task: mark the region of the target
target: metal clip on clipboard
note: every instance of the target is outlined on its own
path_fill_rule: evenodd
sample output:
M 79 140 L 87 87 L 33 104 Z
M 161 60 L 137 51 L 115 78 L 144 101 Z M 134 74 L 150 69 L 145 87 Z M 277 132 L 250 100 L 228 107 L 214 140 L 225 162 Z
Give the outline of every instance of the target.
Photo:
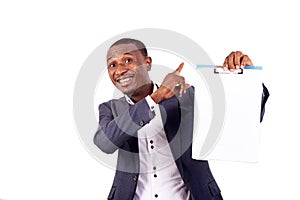
M 233 71 L 228 70 L 224 70 L 222 66 L 216 66 L 214 69 L 214 73 L 217 74 L 243 74 L 243 69 L 236 69 Z
M 228 70 L 224 70 L 222 66 L 215 66 L 214 71 L 215 74 L 243 74 L 245 69 L 260 70 L 262 70 L 262 66 L 245 66 L 244 69 L 237 69 L 233 71 Z

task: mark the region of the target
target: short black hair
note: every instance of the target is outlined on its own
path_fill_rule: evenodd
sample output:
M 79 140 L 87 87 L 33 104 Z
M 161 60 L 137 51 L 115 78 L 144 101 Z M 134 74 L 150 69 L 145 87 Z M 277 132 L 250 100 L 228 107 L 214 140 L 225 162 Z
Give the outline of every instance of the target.
M 121 39 L 120 39 L 115 42 L 111 45 L 109 49 L 113 47 L 114 46 L 122 44 L 134 44 L 142 54 L 143 56 L 147 57 L 148 55 L 148 53 L 146 47 L 143 42 L 140 41 L 135 39 L 129 38 L 123 38 Z

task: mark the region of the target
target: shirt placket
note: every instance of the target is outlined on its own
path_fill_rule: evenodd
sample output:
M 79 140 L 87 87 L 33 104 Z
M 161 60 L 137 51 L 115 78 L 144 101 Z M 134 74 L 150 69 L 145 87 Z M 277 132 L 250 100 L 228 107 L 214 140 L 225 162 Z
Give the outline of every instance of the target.
M 149 170 L 148 177 L 149 175 L 149 180 L 151 180 L 151 189 L 152 187 L 151 194 L 151 199 L 155 199 L 154 200 L 158 199 L 159 195 L 159 180 L 157 172 L 157 164 L 159 163 L 155 163 L 159 160 L 157 150 L 156 140 L 156 136 L 155 135 L 147 139 L 148 148 L 149 154 L 149 162 L 150 160 Z

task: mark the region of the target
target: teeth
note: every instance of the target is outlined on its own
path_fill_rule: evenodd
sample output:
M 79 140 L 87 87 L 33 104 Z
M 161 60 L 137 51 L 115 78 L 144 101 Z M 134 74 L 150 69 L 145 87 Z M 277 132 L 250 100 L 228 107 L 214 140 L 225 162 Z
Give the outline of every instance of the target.
M 128 78 L 119 79 L 118 82 L 121 83 L 128 81 L 132 78 L 130 77 L 126 77 Z

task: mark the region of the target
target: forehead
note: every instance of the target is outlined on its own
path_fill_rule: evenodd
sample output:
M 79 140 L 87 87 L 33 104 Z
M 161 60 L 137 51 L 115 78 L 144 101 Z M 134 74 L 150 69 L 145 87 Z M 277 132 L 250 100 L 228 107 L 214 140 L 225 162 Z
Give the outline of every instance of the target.
M 139 52 L 139 48 L 137 47 L 133 44 L 118 44 L 120 45 L 116 45 L 110 48 L 107 53 L 107 61 L 114 58 L 117 58 L 127 53 L 129 53 L 134 54 Z

